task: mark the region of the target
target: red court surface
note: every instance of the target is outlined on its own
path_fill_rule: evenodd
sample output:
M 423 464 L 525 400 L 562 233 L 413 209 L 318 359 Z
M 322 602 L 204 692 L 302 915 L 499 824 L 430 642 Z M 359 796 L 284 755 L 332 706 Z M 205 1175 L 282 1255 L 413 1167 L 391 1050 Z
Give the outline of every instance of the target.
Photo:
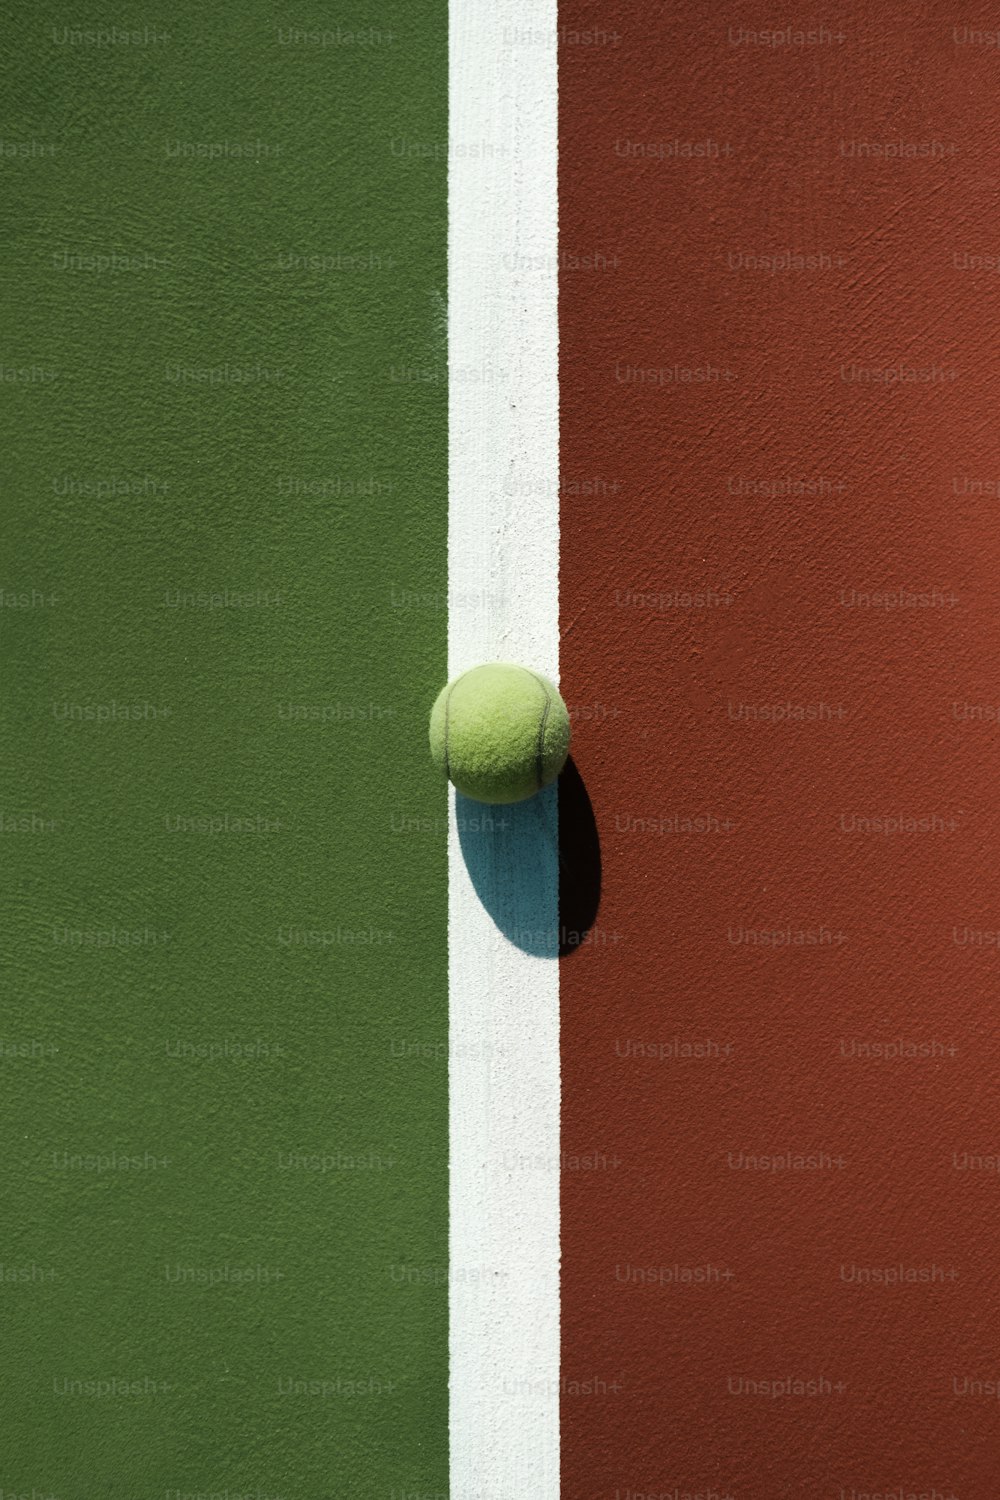
M 562 963 L 563 1189 L 563 1491 L 568 1500 L 691 1492 L 756 1500 L 896 1491 L 989 1500 L 997 1495 L 1000 995 L 1000 632 L 996 612 L 1000 555 L 998 49 L 974 38 L 991 20 L 982 5 L 956 23 L 948 5 L 847 5 L 797 23 L 765 6 L 563 0 L 560 68 L 561 650 L 562 692 L 576 715 L 574 754 L 599 819 L 605 892 L 591 941 Z M 766 28 L 792 24 L 806 39 L 761 40 Z

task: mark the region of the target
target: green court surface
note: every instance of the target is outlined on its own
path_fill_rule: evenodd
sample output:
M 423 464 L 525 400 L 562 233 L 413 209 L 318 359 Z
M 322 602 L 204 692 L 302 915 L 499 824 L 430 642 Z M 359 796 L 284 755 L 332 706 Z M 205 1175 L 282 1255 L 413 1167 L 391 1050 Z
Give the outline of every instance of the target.
M 166 20 L 101 24 L 44 1 L 4 6 L 2 193 L 4 198 L 1 489 L 8 542 L 2 566 L 2 1037 L 0 1489 L 84 1500 L 220 1493 L 328 1500 L 447 1489 L 447 1002 L 445 797 L 426 756 L 426 713 L 446 674 L 446 266 L 447 12 L 443 0 L 383 0 L 376 16 L 317 22 L 315 7 L 279 25 L 269 3 L 171 4 Z

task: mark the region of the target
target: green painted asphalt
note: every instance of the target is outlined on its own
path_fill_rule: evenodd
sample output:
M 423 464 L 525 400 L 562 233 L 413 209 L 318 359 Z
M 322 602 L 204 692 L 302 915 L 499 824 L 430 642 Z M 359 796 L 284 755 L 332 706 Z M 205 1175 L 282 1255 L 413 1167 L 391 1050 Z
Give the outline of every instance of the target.
M 76 1500 L 169 1500 L 169 1491 L 329 1500 L 447 1489 L 447 998 L 445 798 L 426 757 L 426 713 L 446 674 L 446 245 L 447 11 L 442 0 L 388 0 L 363 21 L 277 24 L 270 4 L 171 4 L 165 21 L 97 23 L 46 0 L 5 8 L 0 175 L 7 224 L 0 255 L 7 307 L 0 353 L 0 483 L 8 542 L 0 575 L 2 960 L 0 1236 L 0 1488 Z

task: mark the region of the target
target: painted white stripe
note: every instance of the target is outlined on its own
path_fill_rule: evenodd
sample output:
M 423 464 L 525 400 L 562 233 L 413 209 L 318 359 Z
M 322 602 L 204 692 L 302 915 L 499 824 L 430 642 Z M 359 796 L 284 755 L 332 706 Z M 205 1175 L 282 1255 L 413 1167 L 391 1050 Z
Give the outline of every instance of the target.
M 558 892 L 555 788 L 517 807 L 491 810 L 454 798 L 449 841 L 450 1043 L 450 1399 L 452 1500 L 553 1500 L 559 1493 L 559 992 L 555 944 Z M 484 660 L 517 660 L 558 680 L 557 0 L 450 0 L 449 275 L 449 668 L 452 675 Z

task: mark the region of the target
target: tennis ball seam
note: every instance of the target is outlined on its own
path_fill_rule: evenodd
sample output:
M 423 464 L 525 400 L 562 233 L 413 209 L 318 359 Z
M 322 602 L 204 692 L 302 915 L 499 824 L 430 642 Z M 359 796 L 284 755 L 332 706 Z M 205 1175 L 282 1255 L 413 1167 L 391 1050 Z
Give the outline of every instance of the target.
M 448 741 L 449 729 L 449 714 L 450 700 L 455 687 L 461 677 L 456 677 L 449 685 L 444 704 L 444 734 L 443 738 L 444 758 L 444 769 L 446 777 L 450 780 L 450 766 Z
M 539 676 L 530 669 L 521 667 L 523 671 L 537 682 L 543 693 L 544 705 L 539 726 L 536 750 L 536 790 L 541 790 L 543 785 L 544 763 L 544 738 L 547 721 L 551 707 L 551 699 L 547 686 Z
M 431 749 L 445 778 L 475 800 L 502 803 L 522 800 L 540 792 L 558 773 L 566 759 L 565 742 L 569 739 L 567 717 L 558 689 L 535 670 L 509 660 L 487 663 L 458 674 L 440 695 L 431 718 Z M 530 695 L 516 689 L 516 675 L 532 677 L 541 692 L 543 700 L 531 710 Z M 469 678 L 471 700 L 459 693 L 459 705 L 452 711 L 454 690 Z M 498 697 L 490 706 L 492 683 L 485 675 L 495 668 Z M 503 674 L 511 673 L 508 692 L 514 694 L 504 703 Z M 453 746 L 452 731 L 461 733 Z M 551 744 L 549 738 L 549 723 L 554 725 Z M 535 715 L 534 732 L 530 720 Z

